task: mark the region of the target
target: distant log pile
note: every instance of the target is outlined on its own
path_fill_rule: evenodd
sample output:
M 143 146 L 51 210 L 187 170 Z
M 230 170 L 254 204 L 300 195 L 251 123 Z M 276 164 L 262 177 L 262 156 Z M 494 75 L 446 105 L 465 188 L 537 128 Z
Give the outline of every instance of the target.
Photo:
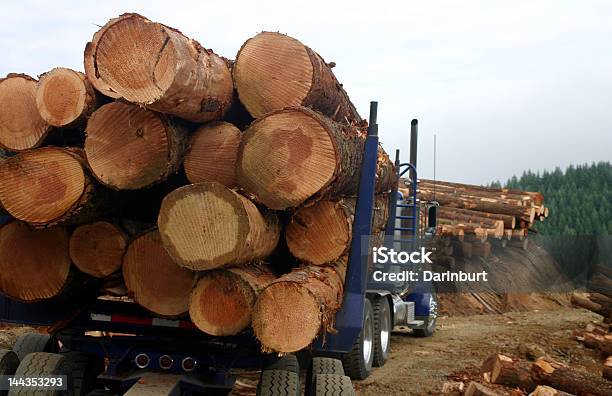
M 197 329 L 215 336 L 228 336 L 252 330 L 266 352 L 291 353 L 307 347 L 321 334 L 334 329 L 334 316 L 341 306 L 367 130 L 367 125 L 322 57 L 297 40 L 281 34 L 264 32 L 246 41 L 232 63 L 176 30 L 136 14 L 125 14 L 109 21 L 96 32 L 84 50 L 84 72 L 58 67 L 40 75 L 40 82 L 23 74 L 11 74 L 0 81 L 0 267 L 0 293 L 19 301 L 33 302 L 65 295 L 77 278 L 88 279 L 97 293 L 121 296 L 145 308 L 152 315 L 170 318 L 190 316 Z M 397 171 L 384 150 L 379 146 L 373 231 L 376 244 L 387 223 L 389 194 L 397 183 Z M 84 292 L 71 297 L 86 304 Z

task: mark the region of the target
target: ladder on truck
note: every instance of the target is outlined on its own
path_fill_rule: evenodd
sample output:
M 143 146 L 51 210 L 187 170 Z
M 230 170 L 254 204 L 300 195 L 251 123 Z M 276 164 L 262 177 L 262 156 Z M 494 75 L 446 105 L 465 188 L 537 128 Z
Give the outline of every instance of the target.
M 393 221 L 393 245 L 396 250 L 413 251 L 418 247 L 419 229 L 419 203 L 417 197 L 417 171 L 413 164 L 405 163 L 399 164 L 399 153 L 396 153 L 396 165 L 399 170 L 399 178 L 408 173 L 409 188 L 410 192 L 407 196 L 397 190 L 394 215 L 390 221 Z

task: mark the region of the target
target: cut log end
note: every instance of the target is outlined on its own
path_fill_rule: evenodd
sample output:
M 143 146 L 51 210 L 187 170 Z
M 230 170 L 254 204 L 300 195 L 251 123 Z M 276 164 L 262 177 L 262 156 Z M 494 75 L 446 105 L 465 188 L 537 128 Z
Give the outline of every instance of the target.
M 295 213 L 285 232 L 286 241 L 290 250 L 295 257 L 315 265 L 321 265 L 339 259 L 347 249 L 351 236 L 351 227 L 345 211 L 335 202 L 329 201 L 320 201 L 313 205 L 301 209 Z
M 83 74 L 67 68 L 56 68 L 42 75 L 38 84 L 36 94 L 36 102 L 39 113 L 44 120 L 51 125 L 57 127 L 63 127 L 82 119 L 86 116 L 91 113 L 95 96 L 93 89 Z
M 178 168 L 182 151 L 182 137 L 181 132 L 168 123 L 162 116 L 133 105 L 119 102 L 115 102 L 103 106 L 94 113 L 89 120 L 86 131 L 85 150 L 88 162 L 96 178 L 105 185 L 115 189 L 138 189 L 147 187 L 162 181 Z
M 119 228 L 111 223 L 100 221 L 93 223 L 80 226 L 73 232 L 70 241 L 70 256 L 74 264 L 83 272 L 97 278 L 104 278 L 112 274 L 120 269 L 122 262 L 122 258 L 127 245 L 127 237 Z
M 137 303 L 150 311 L 162 316 L 171 317 L 180 316 L 188 312 L 190 294 L 193 286 L 194 276 L 192 272 L 177 265 L 166 252 L 162 244 L 158 231 L 154 230 L 140 236 L 130 243 L 123 259 L 123 275 L 127 288 Z
M 53 147 L 46 147 L 24 152 L 4 161 L 0 165 L 0 200 L 4 208 L 15 218 L 34 224 L 46 224 L 62 217 L 71 211 L 84 194 L 89 182 L 83 168 L 82 162 L 77 155 L 65 149 Z
M 265 350 L 280 352 L 293 352 L 301 350 L 311 344 L 318 334 L 321 327 L 321 312 L 320 305 L 316 297 L 307 289 L 289 282 L 277 282 L 266 288 L 261 294 L 255 306 L 252 326 L 255 334 Z
M 298 205 L 328 184 L 333 178 L 337 165 L 336 153 L 330 133 L 322 121 L 311 112 L 297 107 L 273 113 L 255 122 L 244 134 L 238 161 L 237 174 L 239 184 L 271 209 L 284 209 Z
M 0 79 L 0 146 L 12 151 L 20 151 L 36 147 L 40 145 L 49 132 L 50 126 L 40 115 L 36 103 L 36 90 L 37 84 L 36 80 L 28 76 L 19 74 L 10 74 L 4 79 Z
M 60 294 L 68 281 L 71 265 L 68 250 L 69 236 L 67 231 L 62 227 L 40 230 L 33 229 L 25 223 L 18 221 L 12 221 L 0 227 L 0 292 L 13 299 L 24 302 L 33 302 L 54 297 Z
M 158 220 L 160 231 L 166 247 L 171 255 L 180 265 L 197 270 L 213 269 L 228 264 L 238 264 L 265 257 L 272 252 L 278 241 L 280 231 L 277 219 L 272 215 L 264 217 L 251 201 L 218 183 L 202 183 L 182 187 L 169 194 L 163 201 Z
M 240 130 L 230 123 L 224 122 L 214 122 L 200 127 L 192 136 L 190 143 L 190 148 L 185 158 L 184 164 L 186 176 L 191 183 L 209 182 L 218 182 L 230 188 L 236 187 L 236 162 L 241 139 L 241 134 Z
M 241 101 L 253 117 L 258 118 L 271 111 L 293 106 L 300 106 L 309 94 L 312 84 L 314 71 L 308 52 L 305 46 L 297 40 L 283 34 L 271 32 L 263 32 L 248 40 L 243 46 L 239 52 L 234 70 L 234 79 Z

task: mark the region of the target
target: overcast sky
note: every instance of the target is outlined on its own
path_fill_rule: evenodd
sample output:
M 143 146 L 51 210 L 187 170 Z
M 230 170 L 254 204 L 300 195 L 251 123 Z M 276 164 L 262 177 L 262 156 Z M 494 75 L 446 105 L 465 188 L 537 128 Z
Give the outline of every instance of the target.
M 410 120 L 418 117 L 420 125 L 419 165 L 421 177 L 433 177 L 433 135 L 437 134 L 437 179 L 478 183 L 505 179 L 526 169 L 541 170 L 588 162 L 612 160 L 612 1 L 367 1 L 273 1 L 252 0 L 198 1 L 57 1 L 3 1 L 0 20 L 0 75 L 18 71 L 36 76 L 58 65 L 83 70 L 83 49 L 95 31 L 110 18 L 131 11 L 174 27 L 224 56 L 233 59 L 244 40 L 263 30 L 279 31 L 297 38 L 337 65 L 334 70 L 365 119 L 370 100 L 379 100 L 380 137 L 388 153 L 400 148 L 408 157 Z

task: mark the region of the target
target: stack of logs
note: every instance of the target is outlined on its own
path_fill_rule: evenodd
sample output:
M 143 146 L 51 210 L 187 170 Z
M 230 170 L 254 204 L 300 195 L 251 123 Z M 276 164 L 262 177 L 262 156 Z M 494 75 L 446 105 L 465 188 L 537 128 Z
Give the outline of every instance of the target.
M 102 26 L 85 48 L 84 73 L 64 68 L 55 68 L 36 79 L 22 74 L 10 74 L 0 81 L 0 147 L 12 154 L 0 163 L 0 204 L 11 217 L 0 221 L 0 292 L 13 299 L 29 303 L 65 295 L 74 278 L 84 274 L 98 281 L 104 293 L 124 294 L 156 315 L 173 318 L 189 315 L 197 327 L 210 335 L 229 336 L 252 328 L 265 351 L 291 352 L 306 348 L 322 331 L 332 331 L 334 314 L 342 304 L 344 278 L 367 126 L 323 58 L 297 40 L 278 33 L 263 32 L 245 42 L 232 63 L 176 30 L 136 14 L 124 14 Z M 378 200 L 373 232 L 380 233 L 387 221 L 386 200 L 397 179 L 393 165 L 381 147 L 376 175 Z
M 418 184 L 418 197 L 421 202 L 436 202 L 440 205 L 437 210 L 438 225 L 436 231 L 438 245 L 436 250 L 443 255 L 438 258 L 452 260 L 452 256 L 470 257 L 475 256 L 488 258 L 493 246 L 505 247 L 509 246 L 527 249 L 527 233 L 536 221 L 544 221 L 550 210 L 542 204 L 544 199 L 542 193 L 502 188 L 495 188 L 433 180 L 419 179 Z M 403 179 L 400 183 L 400 191 L 406 194 L 410 192 L 409 184 Z M 426 215 L 423 211 L 420 219 L 427 219 Z

